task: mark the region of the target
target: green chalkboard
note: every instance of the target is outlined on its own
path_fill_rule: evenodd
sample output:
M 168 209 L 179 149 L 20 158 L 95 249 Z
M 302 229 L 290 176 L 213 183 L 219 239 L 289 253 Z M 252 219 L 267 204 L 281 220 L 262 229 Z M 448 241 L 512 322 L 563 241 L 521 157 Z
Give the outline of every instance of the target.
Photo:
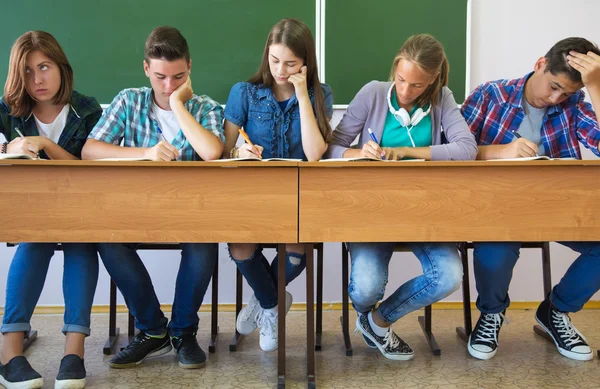
M 332 87 L 335 104 L 348 104 L 363 85 L 372 80 L 388 80 L 393 59 L 405 40 L 412 35 L 420 33 L 428 33 L 434 36 L 443 44 L 450 63 L 450 79 L 449 86 L 453 91 L 457 101 L 462 101 L 465 95 L 466 47 L 467 21 L 467 0 L 326 0 L 325 15 L 325 82 Z
M 18 36 L 29 30 L 44 30 L 54 35 L 62 46 L 74 69 L 75 77 L 75 88 L 81 93 L 96 97 L 100 103 L 110 103 L 115 95 L 122 89 L 130 87 L 150 86 L 142 67 L 144 43 L 153 28 L 163 25 L 170 25 L 179 29 L 188 41 L 193 63 L 192 77 L 195 94 L 206 94 L 221 103 L 225 103 L 231 86 L 237 82 L 246 80 L 258 69 L 268 32 L 275 23 L 284 17 L 295 17 L 305 22 L 314 33 L 315 25 L 315 1 L 305 0 L 292 2 L 277 0 L 105 0 L 101 1 L 63 0 L 42 1 L 36 0 L 0 0 L 2 19 L 0 26 L 0 83 L 4 86 L 8 67 L 10 48 Z

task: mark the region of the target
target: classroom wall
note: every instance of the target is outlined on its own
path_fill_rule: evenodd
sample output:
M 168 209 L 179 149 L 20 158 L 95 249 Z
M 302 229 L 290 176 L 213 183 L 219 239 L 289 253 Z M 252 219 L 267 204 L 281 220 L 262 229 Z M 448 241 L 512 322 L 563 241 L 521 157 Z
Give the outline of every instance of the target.
M 578 35 L 600 43 L 600 27 L 594 20 L 600 13 L 600 0 L 569 0 L 568 5 L 562 0 L 504 0 L 500 2 L 485 0 L 471 0 L 470 56 L 468 81 L 472 87 L 486 80 L 510 77 L 520 77 L 531 70 L 536 59 L 544 54 L 554 42 L 564 37 Z M 543 298 L 540 249 L 522 250 L 521 258 L 516 266 L 510 291 L 512 301 L 539 301 Z M 179 252 L 141 251 L 141 255 L 154 281 L 157 294 L 161 303 L 172 304 Z M 324 302 L 341 302 L 340 243 L 327 243 L 325 247 L 325 266 Z M 404 254 L 394 254 L 390 268 L 390 280 L 387 290 L 388 294 L 405 281 L 422 273 L 419 264 L 414 255 Z M 38 305 L 62 305 L 62 253 L 57 253 L 51 264 L 46 284 Z M 221 303 L 234 303 L 235 267 L 228 257 L 225 246 L 220 244 L 219 277 Z M 569 249 L 552 242 L 551 249 L 553 283 L 557 283 L 577 255 Z M 11 259 L 16 249 L 0 245 L 0 305 L 4 304 L 6 279 Z M 108 305 L 109 278 L 101 265 L 100 277 L 94 304 L 99 305 Z M 299 303 L 305 301 L 304 292 L 305 279 L 303 274 L 287 288 Z M 334 127 L 343 115 L 344 110 L 335 110 L 333 121 Z M 471 261 L 471 297 L 475 300 L 476 294 Z M 459 290 L 444 301 L 461 301 L 461 295 Z M 584 158 L 596 158 L 591 152 L 584 150 Z M 271 259 L 275 255 L 273 250 L 267 250 L 267 258 Z M 245 284 L 245 302 L 250 294 L 249 288 Z M 211 293 L 209 287 L 204 301 L 208 303 Z M 600 300 L 600 294 L 596 294 L 593 299 Z M 508 15 L 504 19 L 497 15 Z M 463 97 L 456 96 L 458 102 Z M 121 296 L 118 303 L 123 304 Z

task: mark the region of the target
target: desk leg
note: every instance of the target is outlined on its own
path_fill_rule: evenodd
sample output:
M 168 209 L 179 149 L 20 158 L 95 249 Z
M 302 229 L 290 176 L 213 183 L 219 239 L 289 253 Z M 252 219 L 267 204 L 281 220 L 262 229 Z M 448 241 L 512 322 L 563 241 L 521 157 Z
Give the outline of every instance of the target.
M 244 335 L 240 334 L 237 330 L 236 326 L 237 318 L 242 308 L 242 298 L 243 278 L 241 272 L 236 268 L 236 314 L 234 324 L 234 328 L 235 332 L 231 342 L 229 346 L 229 351 L 233 352 L 237 351 L 240 344 L 244 337 Z
M 323 255 L 324 257 L 323 250 L 324 250 L 323 243 L 320 243 L 314 247 L 317 248 L 318 246 L 317 255 L 317 279 L 316 292 L 317 296 L 316 311 L 316 330 L 315 351 L 321 351 L 322 328 L 323 302 Z
M 278 244 L 278 251 L 278 313 L 278 369 L 278 389 L 281 389 L 285 388 L 286 353 L 285 346 L 285 333 L 286 311 L 285 307 L 286 295 L 286 244 Z
M 469 273 L 468 258 L 466 246 L 462 245 L 460 249 L 463 267 L 463 281 L 462 285 L 463 297 L 463 306 L 464 324 L 464 328 L 460 327 L 456 327 L 456 331 L 460 338 L 467 342 L 470 336 L 472 329 L 471 313 L 470 300 L 470 290 Z
M 211 337 L 209 345 L 209 353 L 216 353 L 216 345 L 218 334 L 218 270 L 218 263 L 215 263 L 212 278 L 212 293 L 211 316 Z
M 33 341 L 35 341 L 37 338 L 38 333 L 37 330 L 30 330 L 27 337 L 24 339 L 23 344 L 23 351 L 27 350 L 27 348 L 31 345 Z
M 314 319 L 314 253 L 312 244 L 305 244 L 306 262 L 306 304 L 307 326 L 307 357 L 307 380 L 309 388 L 316 388 L 315 375 L 315 342 Z
M 349 305 L 348 284 L 349 270 L 348 255 L 348 251 L 344 243 L 342 241 L 342 316 L 340 319 L 342 325 L 342 329 L 345 347 L 346 356 L 352 356 L 353 354 L 352 344 L 350 339 L 349 328 Z
M 103 354 L 108 355 L 113 354 L 119 337 L 119 328 L 116 327 L 116 289 L 116 285 L 111 279 L 110 283 L 109 306 L 109 337 L 105 344 L 103 348 Z
M 432 332 L 431 324 L 432 316 L 432 311 L 431 305 L 425 307 L 425 316 L 418 316 L 418 321 L 420 325 L 429 344 L 431 350 L 433 354 L 437 356 L 441 355 L 441 350 Z

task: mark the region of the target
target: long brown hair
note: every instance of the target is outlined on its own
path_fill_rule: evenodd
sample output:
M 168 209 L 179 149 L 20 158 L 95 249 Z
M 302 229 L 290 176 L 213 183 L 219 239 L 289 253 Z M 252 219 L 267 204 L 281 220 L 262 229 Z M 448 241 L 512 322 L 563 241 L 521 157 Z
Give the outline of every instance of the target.
M 301 20 L 290 18 L 280 20 L 269 33 L 265 46 L 262 61 L 259 69 L 256 74 L 249 79 L 249 82 L 255 84 L 261 84 L 272 89 L 275 83 L 269 67 L 269 47 L 273 44 L 283 44 L 293 52 L 295 56 L 302 59 L 307 69 L 307 83 L 308 87 L 313 89 L 315 114 L 320 131 L 326 143 L 331 133 L 331 129 L 325 108 L 324 96 L 318 74 L 315 45 L 313 36 L 309 28 Z
M 427 34 L 418 34 L 410 37 L 406 40 L 394 59 L 390 74 L 390 80 L 394 81 L 397 66 L 400 60 L 404 59 L 415 63 L 423 71 L 431 75 L 437 74 L 435 81 L 430 85 L 426 89 L 415 102 L 416 106 L 435 105 L 438 103 L 441 89 L 448 84 L 448 79 L 450 67 L 443 47 L 440 42 L 431 35 Z
M 27 56 L 32 52 L 38 50 L 57 64 L 60 72 L 61 80 L 61 86 L 53 99 L 53 104 L 60 105 L 66 104 L 70 102 L 73 89 L 73 70 L 67 58 L 60 45 L 52 35 L 43 31 L 29 31 L 19 37 L 13 45 L 10 53 L 9 68 L 4 90 L 4 99 L 11 109 L 10 115 L 20 117 L 28 115 L 35 104 L 35 100 L 29 95 L 26 89 L 26 66 Z

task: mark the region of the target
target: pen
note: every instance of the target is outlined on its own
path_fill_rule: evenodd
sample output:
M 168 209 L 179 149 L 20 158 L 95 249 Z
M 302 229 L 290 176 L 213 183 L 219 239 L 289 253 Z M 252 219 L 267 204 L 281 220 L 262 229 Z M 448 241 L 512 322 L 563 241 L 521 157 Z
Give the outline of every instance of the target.
M 522 136 L 516 132 L 515 131 L 511 131 L 511 132 L 516 139 L 518 139 L 522 138 Z M 538 157 L 540 156 L 536 153 L 536 155 L 534 156 Z
M 379 143 L 372 130 L 370 129 L 372 128 L 368 128 L 368 132 L 372 141 L 378 144 L 380 144 Z M 382 160 L 386 160 L 385 156 L 382 156 Z
M 15 130 L 21 138 L 25 138 L 25 137 L 20 130 L 16 127 L 14 128 Z
M 254 145 L 249 138 L 245 131 L 241 128 L 238 130 L 239 132 L 245 140 L 250 146 L 254 147 Z M 259 152 L 259 157 L 262 158 L 262 156 Z

